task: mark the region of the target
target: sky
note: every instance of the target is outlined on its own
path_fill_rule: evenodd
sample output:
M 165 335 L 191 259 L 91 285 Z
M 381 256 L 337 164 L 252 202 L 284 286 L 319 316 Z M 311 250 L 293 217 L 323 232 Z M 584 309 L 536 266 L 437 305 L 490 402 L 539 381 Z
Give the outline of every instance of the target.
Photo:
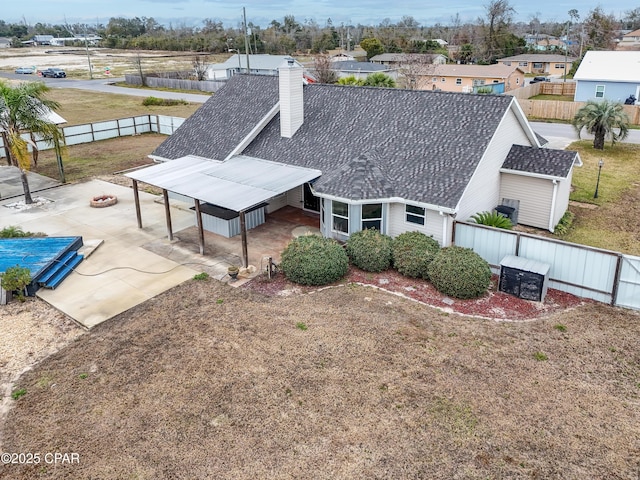
M 0 13 L 0 20 L 10 23 L 18 23 L 24 20 L 30 25 L 37 23 L 64 24 L 66 19 L 67 23 L 107 24 L 111 17 L 151 17 L 163 25 L 184 25 L 200 27 L 204 18 L 223 22 L 225 26 L 236 27 L 242 20 L 242 7 L 246 8 L 247 21 L 265 27 L 274 19 L 281 21 L 285 15 L 294 15 L 297 21 L 314 20 L 323 27 L 329 17 L 334 25 L 347 24 L 377 25 L 388 17 L 394 24 L 405 15 L 413 16 L 423 27 L 439 23 L 445 25 L 450 24 L 453 17 L 458 13 L 462 22 L 475 20 L 486 13 L 484 6 L 490 1 L 452 0 L 363 0 L 348 2 L 341 0 L 247 0 L 241 4 L 231 1 L 202 0 L 4 0 Z M 628 0 L 609 0 L 605 3 L 594 0 L 510 0 L 510 4 L 515 10 L 514 21 L 527 22 L 535 16 L 544 21 L 569 21 L 568 10 L 576 8 L 582 18 L 599 5 L 605 13 L 621 17 L 627 11 L 640 6 L 632 3 Z

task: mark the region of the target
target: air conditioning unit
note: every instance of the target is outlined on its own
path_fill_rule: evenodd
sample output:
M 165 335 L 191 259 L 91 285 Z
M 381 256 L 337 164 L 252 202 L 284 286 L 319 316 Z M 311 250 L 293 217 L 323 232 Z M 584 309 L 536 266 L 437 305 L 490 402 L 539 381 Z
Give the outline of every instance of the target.
M 547 291 L 550 265 L 540 262 L 512 255 L 509 255 L 504 257 L 500 263 L 500 270 L 499 291 L 510 294 L 522 299 L 543 302 Z

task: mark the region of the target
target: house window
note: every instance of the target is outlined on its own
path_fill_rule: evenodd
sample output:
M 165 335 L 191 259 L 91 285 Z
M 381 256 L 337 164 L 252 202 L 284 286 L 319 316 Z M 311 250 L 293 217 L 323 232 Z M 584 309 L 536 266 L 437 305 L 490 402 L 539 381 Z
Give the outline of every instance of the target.
M 485 85 L 485 80 L 483 79 L 473 79 L 472 84 L 475 87 L 481 86 Z
M 563 69 L 565 68 L 565 64 L 555 64 L 554 68 L 555 67 L 557 69 Z
M 605 87 L 604 85 L 597 85 L 596 87 L 595 94 L 595 98 L 602 98 L 604 97 Z
M 444 78 L 443 76 L 441 79 L 441 82 L 445 82 L 446 80 L 445 76 Z
M 526 62 L 519 62 L 519 66 L 523 66 L 524 67 L 528 66 L 528 62 L 524 61 Z
M 411 205 L 406 205 L 406 222 L 415 224 L 420 225 L 425 225 L 426 215 L 426 210 L 423 208 Z
M 382 206 L 381 202 L 376 204 L 366 204 L 362 205 L 362 229 L 376 229 L 381 232 L 382 228 Z
M 332 204 L 332 219 L 333 231 L 349 234 L 349 205 L 343 202 L 333 201 Z
M 492 82 L 493 84 L 497 84 L 500 83 L 499 80 L 493 80 Z
M 540 62 L 534 62 L 533 64 L 533 68 L 536 69 L 541 69 L 543 68 L 543 64 Z
M 456 85 L 460 85 L 462 84 L 462 80 L 461 78 L 457 78 L 456 81 Z
M 437 77 L 433 77 L 432 80 L 432 82 L 437 82 Z
M 519 84 L 519 78 L 516 78 L 516 84 Z

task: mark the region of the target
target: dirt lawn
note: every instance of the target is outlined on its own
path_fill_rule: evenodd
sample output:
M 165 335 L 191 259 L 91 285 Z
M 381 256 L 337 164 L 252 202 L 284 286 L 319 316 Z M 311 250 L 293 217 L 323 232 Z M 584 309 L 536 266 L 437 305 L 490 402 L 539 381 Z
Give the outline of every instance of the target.
M 14 403 L 3 430 L 4 452 L 77 453 L 77 464 L 0 465 L 0 478 L 149 479 L 172 478 L 266 479 L 295 478 L 413 478 L 446 479 L 503 478 L 566 479 L 604 478 L 637 479 L 640 472 L 640 315 L 591 303 L 530 322 L 497 322 L 450 314 L 370 288 L 350 284 L 305 294 L 267 295 L 248 288 L 234 289 L 218 282 L 191 280 L 88 332 L 23 376 L 15 387 L 27 392 Z

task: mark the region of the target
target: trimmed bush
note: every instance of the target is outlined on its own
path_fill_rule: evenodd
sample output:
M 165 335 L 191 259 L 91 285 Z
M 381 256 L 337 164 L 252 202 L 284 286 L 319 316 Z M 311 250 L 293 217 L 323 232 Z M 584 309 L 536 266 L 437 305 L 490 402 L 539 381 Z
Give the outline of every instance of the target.
M 432 237 L 428 236 L 420 232 L 415 231 L 399 234 L 393 241 L 392 248 L 393 264 L 400 274 L 411 277 L 429 279 L 429 276 L 427 268 L 440 248 L 438 242 Z
M 291 241 L 282 253 L 280 265 L 286 277 L 293 282 L 305 285 L 325 285 L 337 281 L 347 273 L 348 265 L 348 257 L 343 247 L 334 240 L 314 235 L 303 235 Z
M 361 269 L 370 272 L 379 272 L 384 271 L 390 268 L 392 259 L 392 238 L 381 233 L 375 229 L 366 229 L 358 232 L 351 235 L 346 244 L 346 252 L 352 264 Z
M 428 267 L 430 281 L 439 292 L 452 297 L 462 299 L 469 299 L 478 297 L 485 293 L 490 286 L 491 272 L 489 264 L 471 249 L 455 246 L 442 248 Z

